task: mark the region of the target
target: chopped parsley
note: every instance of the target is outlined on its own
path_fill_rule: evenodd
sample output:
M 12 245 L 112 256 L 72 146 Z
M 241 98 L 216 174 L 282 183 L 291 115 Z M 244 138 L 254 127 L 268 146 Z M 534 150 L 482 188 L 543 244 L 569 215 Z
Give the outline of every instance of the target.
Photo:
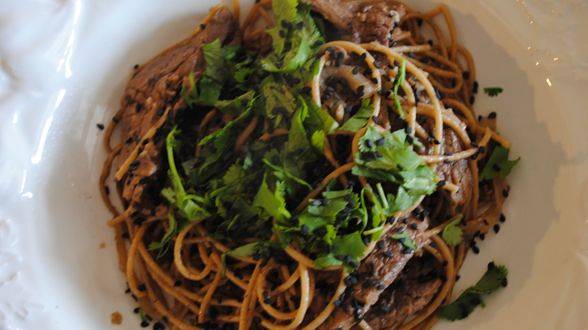
M 438 315 L 442 318 L 452 321 L 464 319 L 471 314 L 476 307 L 480 305 L 484 307 L 483 297 L 492 293 L 503 287 L 507 287 L 507 279 L 508 271 L 506 267 L 501 265 L 497 265 L 493 262 L 489 262 L 487 270 L 480 280 L 473 286 L 465 290 L 456 300 L 440 309 Z
M 499 87 L 486 87 L 483 89 L 486 94 L 491 97 L 495 97 L 497 96 L 503 92 L 503 88 Z

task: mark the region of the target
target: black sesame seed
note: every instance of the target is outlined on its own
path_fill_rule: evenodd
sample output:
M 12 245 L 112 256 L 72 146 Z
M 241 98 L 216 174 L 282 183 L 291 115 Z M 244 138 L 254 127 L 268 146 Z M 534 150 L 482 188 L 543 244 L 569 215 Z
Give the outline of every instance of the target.
M 139 307 L 137 307 L 133 309 L 133 313 L 138 314 L 141 310 L 141 308 Z
M 137 70 L 139 68 L 139 64 L 135 64 L 133 67 L 133 69 Z
M 103 130 L 105 127 L 103 124 L 100 123 L 96 124 L 96 125 L 99 130 Z
M 361 85 L 357 88 L 356 93 L 359 96 L 357 97 L 362 97 L 364 94 L 365 86 L 363 85 Z
M 485 238 L 485 234 L 484 233 L 480 233 L 479 236 L 480 240 L 482 240 L 482 242 Z
M 488 116 L 489 119 L 495 119 L 497 115 L 496 112 L 491 112 Z
M 471 104 L 474 104 L 475 102 L 475 96 L 472 95 L 469 100 L 470 105 Z
M 163 330 L 165 329 L 165 325 L 163 323 L 159 322 L 155 322 L 153 326 L 153 330 Z
M 407 143 L 412 144 L 410 145 L 414 144 L 414 139 L 412 135 L 407 135 L 406 138 Z
M 376 247 L 380 249 L 383 249 L 385 246 L 385 242 L 383 240 L 379 240 L 376 244 Z
M 145 284 L 139 284 L 141 285 L 137 285 L 139 286 L 137 287 L 139 291 L 143 291 L 142 292 L 146 290 L 146 288 Z
M 479 254 L 480 250 L 478 246 L 476 245 L 472 245 L 472 247 L 471 247 L 474 254 Z
M 509 190 L 508 189 L 504 189 L 502 192 L 502 194 L 504 198 L 508 198 L 509 194 Z
M 446 185 L 446 181 L 444 180 L 442 180 L 437 183 L 437 187 L 440 188 Z
M 500 214 L 499 220 L 502 224 L 503 223 L 506 221 L 506 218 L 504 214 Z
M 144 328 L 148 327 L 149 326 L 149 322 L 147 321 L 142 321 L 140 324 L 141 327 Z
M 370 236 L 366 236 L 362 237 L 362 240 L 365 245 L 368 245 L 370 241 L 371 241 Z
M 422 18 L 418 18 L 417 20 L 417 24 L 419 27 L 423 25 L 423 20 Z
M 496 234 L 497 233 L 500 231 L 500 225 L 496 224 L 493 226 L 493 229 Z
M 373 77 L 372 76 L 371 81 L 375 84 L 379 83 L 378 82 L 377 78 Z
M 397 220 L 397 218 L 395 217 L 391 217 L 387 219 L 387 223 L 390 224 L 392 224 L 396 222 Z
M 508 285 L 508 281 L 507 278 L 504 278 L 502 281 L 501 285 L 504 287 L 506 287 Z
M 432 39 L 430 39 L 426 42 L 431 46 L 433 46 L 434 43 Z
M 470 72 L 468 71 L 463 71 L 462 74 L 463 79 L 467 80 L 468 79 L 470 78 Z
M 473 86 L 473 93 L 476 94 L 478 93 L 479 89 L 479 83 L 476 81 L 474 81 Z
M 201 25 L 200 23 L 200 29 L 205 29 L 206 28 L 206 24 L 202 23 Z
M 309 233 L 309 229 L 307 225 L 302 225 L 300 229 L 300 230 L 303 235 L 307 235 Z

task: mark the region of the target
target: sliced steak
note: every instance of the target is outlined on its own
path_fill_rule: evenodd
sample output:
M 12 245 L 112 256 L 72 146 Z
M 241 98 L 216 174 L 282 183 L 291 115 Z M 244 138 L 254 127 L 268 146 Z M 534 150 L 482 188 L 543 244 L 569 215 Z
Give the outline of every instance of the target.
M 418 258 L 413 258 L 407 265 L 397 280 L 382 293 L 379 300 L 369 311 L 366 315 L 365 319 L 373 329 L 387 329 L 399 327 L 403 322 L 423 309 L 434 298 L 442 283 L 443 270 L 441 266 L 431 255 L 426 255 Z
M 447 195 L 453 210 L 459 213 L 459 209 L 468 203 L 470 200 L 472 192 L 473 179 L 468 159 L 463 159 L 458 161 L 446 163 L 444 162 L 439 164 L 437 168 L 437 174 L 441 180 L 445 180 L 447 182 L 456 185 L 459 189 L 455 192 Z M 445 154 L 453 154 L 464 150 L 464 146 L 454 131 L 448 128 L 444 129 Z
M 389 285 L 393 283 L 408 262 L 414 255 L 415 251 L 408 248 L 399 240 L 393 238 L 395 233 L 406 232 L 416 244 L 418 251 L 427 240 L 422 236 L 428 225 L 428 219 L 420 220 L 412 216 L 402 221 L 398 227 L 388 232 L 381 238 L 376 247 L 361 263 L 357 271 L 346 279 L 347 289 L 340 305 L 323 325 L 320 329 L 348 329 L 364 317 L 365 313 L 378 301 L 380 295 Z
M 339 29 L 347 33 L 347 38 L 357 42 L 366 42 L 377 41 L 387 46 L 392 35 L 392 32 L 399 22 L 401 17 L 406 14 L 406 8 L 402 3 L 392 0 L 309 0 L 308 2 L 312 4 L 314 10 L 319 13 Z
M 239 26 L 228 9 L 222 8 L 212 12 L 204 28 L 199 32 L 171 47 L 136 69 L 125 90 L 121 105 L 123 109 L 121 118 L 113 119 L 120 121 L 121 135 L 121 140 L 124 144 L 114 168 L 118 168 L 132 153 L 143 136 L 154 127 L 166 110 L 170 109 L 170 116 L 174 116 L 184 105 L 180 92 L 183 86 L 188 86 L 188 75 L 193 71 L 197 79 L 203 71 L 205 63 L 202 54 L 202 46 L 217 39 L 225 42 L 231 39 Z M 145 186 L 151 176 L 158 172 L 161 167 L 161 155 L 163 144 L 162 134 L 156 136 L 160 139 L 150 139 L 140 146 L 137 158 L 131 165 L 122 182 L 123 197 L 126 202 L 140 203 Z

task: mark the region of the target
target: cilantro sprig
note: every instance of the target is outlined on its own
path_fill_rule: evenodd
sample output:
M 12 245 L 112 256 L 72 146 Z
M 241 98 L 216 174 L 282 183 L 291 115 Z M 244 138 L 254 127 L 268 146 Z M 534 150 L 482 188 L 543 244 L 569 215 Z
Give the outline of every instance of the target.
M 438 314 L 440 317 L 451 321 L 462 320 L 471 314 L 477 306 L 484 306 L 483 297 L 493 293 L 499 289 L 507 286 L 507 279 L 508 271 L 506 267 L 501 265 L 497 265 L 493 262 L 489 262 L 487 270 L 480 280 L 473 286 L 467 289 L 453 302 L 441 308 Z
M 460 214 L 451 219 L 451 220 L 444 228 L 442 232 L 442 238 L 447 244 L 451 246 L 455 246 L 459 245 L 462 241 L 463 237 L 463 231 L 460 226 L 463 216 L 464 215 Z
M 501 146 L 496 146 L 492 152 L 486 164 L 480 174 L 480 180 L 490 180 L 496 177 L 499 177 L 503 179 L 507 177 L 520 160 L 520 158 L 513 160 L 509 160 L 509 150 Z

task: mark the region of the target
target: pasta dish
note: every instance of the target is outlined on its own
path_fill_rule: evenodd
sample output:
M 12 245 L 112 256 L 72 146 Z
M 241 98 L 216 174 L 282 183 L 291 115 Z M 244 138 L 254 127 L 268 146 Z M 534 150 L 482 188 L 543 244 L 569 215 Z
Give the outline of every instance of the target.
M 428 329 L 440 319 L 461 320 L 483 303 L 482 298 L 507 284 L 507 269 L 491 261 L 479 281 L 463 292 L 452 294 L 466 255 L 479 252 L 479 244 L 488 234 L 497 233 L 505 219 L 501 209 L 510 189 L 505 179 L 518 160 L 509 160 L 510 142 L 496 130 L 496 113 L 477 115 L 473 108 L 479 89 L 495 97 L 502 89 L 479 87 L 472 55 L 458 41 L 458 34 L 447 7 L 441 6 L 426 12 L 415 11 L 407 4 L 390 0 L 258 0 L 240 25 L 238 1 L 231 9 L 221 6 L 212 8 L 207 18 L 185 39 L 144 64 L 135 66 L 118 110 L 104 132 L 107 155 L 100 181 L 101 194 L 112 216 L 108 223 L 114 230 L 119 262 L 144 327 L 191 329 Z

